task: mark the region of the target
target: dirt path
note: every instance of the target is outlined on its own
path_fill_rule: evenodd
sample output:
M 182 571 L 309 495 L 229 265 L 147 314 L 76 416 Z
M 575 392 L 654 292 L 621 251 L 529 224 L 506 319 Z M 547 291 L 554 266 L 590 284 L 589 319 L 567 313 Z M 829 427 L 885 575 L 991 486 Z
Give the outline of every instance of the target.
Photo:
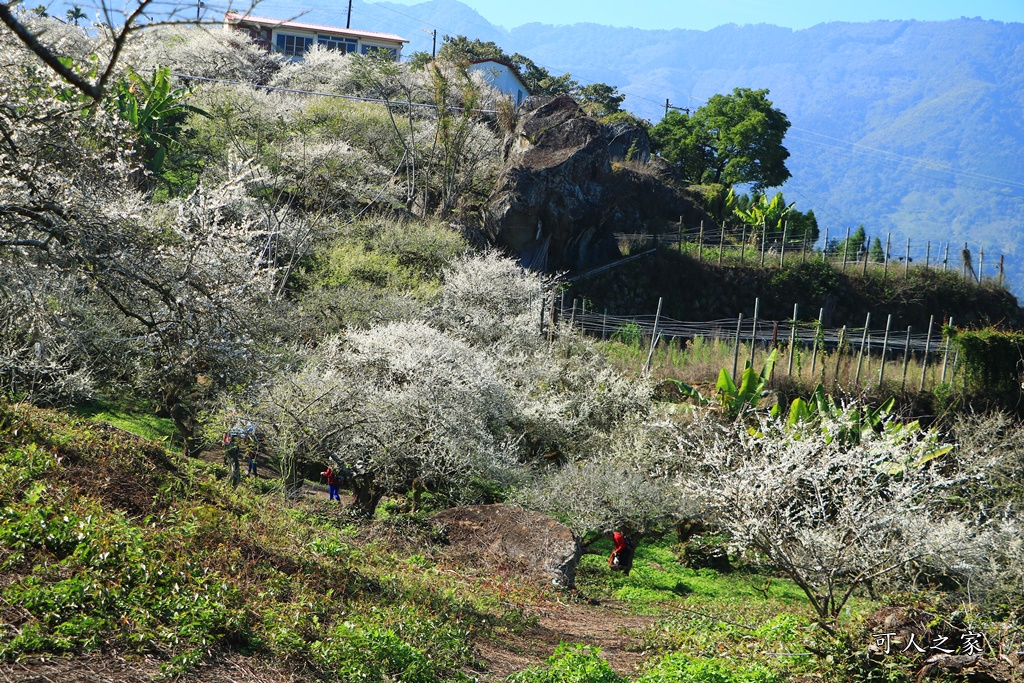
M 504 680 L 509 674 L 546 661 L 559 643 L 585 644 L 601 648 L 603 656 L 619 674 L 633 676 L 644 666 L 647 657 L 636 634 L 654 623 L 655 617 L 631 615 L 615 601 L 605 601 L 597 605 L 560 604 L 536 608 L 532 613 L 538 617 L 538 624 L 523 633 L 476 644 L 480 659 L 487 665 L 487 671 L 477 678 L 482 683 L 494 683 Z

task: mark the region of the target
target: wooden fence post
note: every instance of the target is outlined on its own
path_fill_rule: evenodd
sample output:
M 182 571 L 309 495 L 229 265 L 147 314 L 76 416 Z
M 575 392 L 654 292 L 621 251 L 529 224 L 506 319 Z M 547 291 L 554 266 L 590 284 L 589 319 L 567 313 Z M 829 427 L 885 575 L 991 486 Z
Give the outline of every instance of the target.
M 756 344 L 756 335 L 759 312 L 759 298 L 755 298 L 755 305 L 752 329 L 750 360 L 751 368 L 754 364 Z
M 882 350 L 882 360 L 880 368 L 878 382 L 880 388 L 883 382 L 888 341 L 891 324 L 892 315 L 888 314 Z
M 788 362 L 787 377 L 791 377 L 792 373 L 794 352 L 795 352 L 795 343 L 797 323 L 798 313 L 798 305 L 796 302 L 794 305 L 793 315 L 790 333 L 789 355 Z
M 860 348 L 858 355 L 857 367 L 855 379 L 855 386 L 859 387 L 859 383 L 861 374 L 862 361 L 866 344 L 868 339 L 868 331 L 870 324 L 870 320 L 871 316 L 869 311 L 866 317 Z
M 659 297 L 658 305 L 652 333 L 651 343 L 647 359 L 644 370 L 645 374 L 649 372 L 655 346 L 657 342 L 658 334 L 658 325 L 662 308 L 662 297 Z
M 903 371 L 901 385 L 901 391 L 905 390 L 906 378 L 908 369 L 910 346 L 910 340 L 912 327 L 908 325 L 905 345 L 904 354 Z
M 928 365 L 928 359 L 930 351 L 930 345 L 933 329 L 934 315 L 930 315 L 928 330 L 926 338 L 926 345 L 923 358 L 922 369 L 922 374 L 919 388 L 919 392 L 923 392 Z
M 815 372 L 817 355 L 818 353 L 818 341 L 822 327 L 823 315 L 823 308 L 819 308 L 819 315 L 815 331 L 814 340 L 812 350 L 812 361 L 811 374 L 813 379 Z
M 743 316 L 742 311 L 738 316 L 735 336 L 734 349 L 734 355 L 732 371 L 732 376 L 735 380 L 737 371 L 741 331 Z

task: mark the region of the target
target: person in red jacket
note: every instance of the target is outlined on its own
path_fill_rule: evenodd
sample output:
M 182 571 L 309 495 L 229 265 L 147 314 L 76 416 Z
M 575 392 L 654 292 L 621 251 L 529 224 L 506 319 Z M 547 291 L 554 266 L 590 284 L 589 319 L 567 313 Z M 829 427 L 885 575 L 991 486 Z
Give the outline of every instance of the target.
M 609 558 L 609 565 L 610 569 L 625 572 L 627 576 L 631 572 L 634 550 L 634 546 L 620 531 L 608 531 L 605 535 L 613 541 L 613 550 Z
M 337 475 L 333 471 L 330 464 L 326 470 L 320 474 L 326 477 L 329 489 L 329 500 L 337 500 L 341 503 L 341 499 L 339 493 L 339 487 L 341 482 Z

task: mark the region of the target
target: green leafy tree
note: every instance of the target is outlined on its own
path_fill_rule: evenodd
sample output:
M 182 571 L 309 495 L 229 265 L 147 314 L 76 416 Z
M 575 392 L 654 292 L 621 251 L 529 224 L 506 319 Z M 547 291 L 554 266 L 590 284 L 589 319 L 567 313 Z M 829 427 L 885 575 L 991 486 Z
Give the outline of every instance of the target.
M 787 117 L 767 99 L 768 91 L 737 88 L 729 95 L 716 95 L 692 114 L 672 110 L 652 130 L 652 140 L 656 150 L 668 161 L 676 166 L 685 180 L 691 183 L 752 184 L 756 194 L 765 188 L 779 186 L 791 176 L 784 162 L 790 154 L 782 143 L 790 124 Z
M 885 263 L 885 252 L 879 237 L 875 237 L 870 248 L 870 259 L 875 262 L 880 263 Z
M 625 98 L 624 94 L 620 93 L 616 87 L 601 83 L 595 83 L 587 86 L 582 86 L 577 89 L 576 95 L 586 110 L 593 115 L 601 117 L 607 116 L 620 111 L 621 105 Z

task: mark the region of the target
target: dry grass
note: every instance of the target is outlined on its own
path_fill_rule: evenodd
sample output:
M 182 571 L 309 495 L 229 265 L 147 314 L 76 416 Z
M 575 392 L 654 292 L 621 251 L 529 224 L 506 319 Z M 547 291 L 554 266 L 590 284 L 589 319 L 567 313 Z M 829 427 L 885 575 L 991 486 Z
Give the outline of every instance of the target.
M 883 366 L 881 355 L 877 353 L 859 357 L 855 348 L 839 353 L 833 350 L 814 352 L 813 348 L 798 345 L 791 354 L 787 345 L 779 345 L 772 381 L 772 388 L 783 388 L 793 393 L 808 393 L 820 383 L 831 393 L 857 396 L 880 392 L 918 392 L 923 384 L 924 392 L 933 392 L 942 382 L 942 362 L 933 356 L 925 367 L 919 354 L 912 354 L 906 365 L 905 377 L 903 353 L 890 353 Z M 700 388 L 713 387 L 722 369 L 738 374 L 751 359 L 750 343 L 741 343 L 738 352 L 732 340 L 696 338 L 691 340 L 673 340 L 659 343 L 652 358 L 651 375 L 655 380 L 675 379 Z M 647 355 L 647 342 L 630 345 L 613 341 L 605 343 L 610 359 L 624 372 L 633 374 L 641 371 Z M 771 350 L 760 346 L 754 352 L 753 367 L 762 368 Z M 951 382 L 953 377 L 953 359 L 952 355 L 946 368 L 945 382 Z

